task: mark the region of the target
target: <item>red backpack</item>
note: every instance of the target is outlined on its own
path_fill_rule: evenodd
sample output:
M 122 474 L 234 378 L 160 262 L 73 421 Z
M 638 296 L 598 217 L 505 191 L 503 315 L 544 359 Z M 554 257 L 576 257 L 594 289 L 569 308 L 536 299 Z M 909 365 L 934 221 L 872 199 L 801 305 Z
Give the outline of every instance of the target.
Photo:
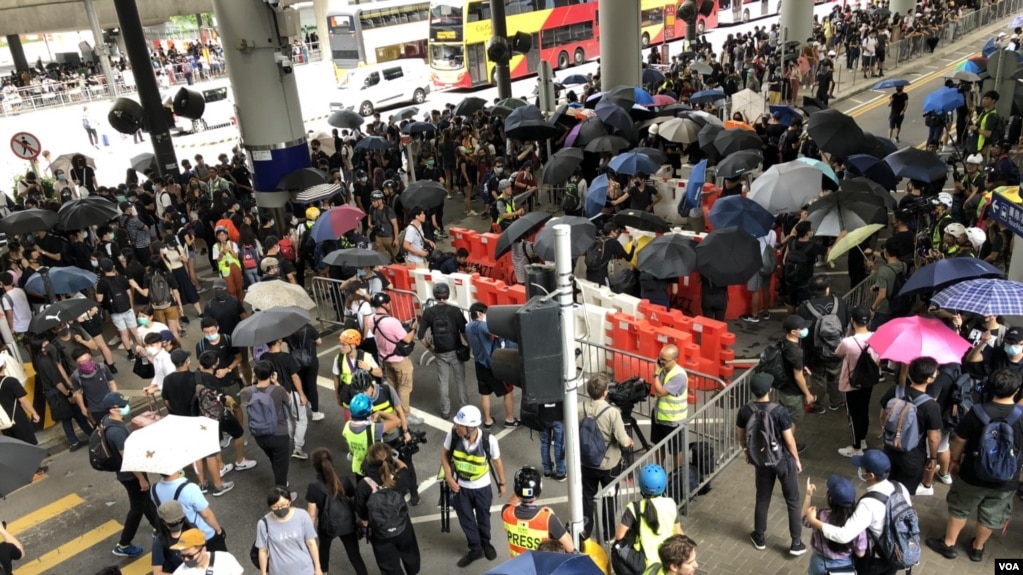
M 278 245 L 280 249 L 280 253 L 283 257 L 291 262 L 295 262 L 297 258 L 295 247 L 289 237 L 284 237 L 279 240 Z
M 241 247 L 242 253 L 242 264 L 244 269 L 253 269 L 257 268 L 259 262 L 258 261 L 257 253 L 255 247 L 246 245 Z

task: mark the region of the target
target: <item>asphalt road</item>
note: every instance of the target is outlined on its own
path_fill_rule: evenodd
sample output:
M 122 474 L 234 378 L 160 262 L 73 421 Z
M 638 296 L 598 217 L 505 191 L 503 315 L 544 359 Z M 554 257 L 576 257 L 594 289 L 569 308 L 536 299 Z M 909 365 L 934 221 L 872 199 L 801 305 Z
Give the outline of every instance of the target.
M 110 554 L 128 507 L 125 494 L 110 474 L 99 473 L 89 468 L 85 450 L 75 453 L 61 452 L 50 461 L 50 475 L 0 502 L 0 519 L 6 519 L 28 548 L 28 557 L 14 568 L 18 575 L 45 573 L 92 573 L 108 563 L 121 565 L 129 575 L 148 573 L 148 555 L 136 560 L 119 559 Z M 437 503 L 439 491 L 432 477 L 438 464 L 441 440 L 451 424 L 439 419 L 435 367 L 417 365 L 414 403 L 426 419 L 427 443 L 416 457 L 423 503 L 411 510 L 423 557 L 423 572 L 450 572 L 456 559 L 465 552 L 465 540 L 454 521 L 453 533 L 440 534 Z M 272 482 L 271 467 L 254 442 L 247 449 L 247 456 L 260 463 L 255 469 L 227 474 L 225 479 L 237 482 L 234 490 L 220 498 L 210 498 L 213 509 L 229 533 L 228 546 L 245 565 L 258 518 L 266 511 L 262 501 Z M 925 94 L 941 86 L 941 78 L 977 47 L 958 46 L 936 66 L 903 65 L 888 76 L 909 79 L 910 109 L 903 127 L 901 146 L 921 144 L 927 133 L 919 110 Z M 340 408 L 332 401 L 332 392 L 321 387 L 322 409 L 328 416 L 324 421 L 309 423 L 306 451 L 325 446 L 335 451 L 337 461 L 343 461 L 345 449 L 340 434 L 342 422 Z M 508 479 L 521 464 L 538 465 L 538 437 L 525 429 L 503 430 L 499 424 L 493 429 L 501 443 Z M 854 115 L 864 130 L 887 135 L 887 93 L 867 92 L 836 106 Z M 544 484 L 543 499 L 562 514 L 567 514 L 566 485 L 549 481 Z M 314 475 L 309 463 L 292 460 L 290 476 L 293 488 L 302 494 Z M 336 349 L 336 336 L 327 336 L 321 351 L 320 382 L 329 384 L 329 366 Z M 348 572 L 344 555 L 335 544 L 331 573 Z M 496 520 L 494 541 L 501 559 L 508 556 L 499 525 Z M 470 401 L 479 404 L 471 366 L 467 370 Z M 462 571 L 469 574 L 481 573 L 496 563 L 481 561 Z M 149 550 L 149 538 L 145 524 L 134 541 Z M 142 383 L 124 375 L 126 368 L 119 378 L 123 387 L 140 388 Z M 694 533 L 701 545 L 714 545 L 712 533 Z M 195 321 L 186 340 L 190 349 L 200 332 Z M 500 421 L 505 417 L 499 402 L 495 402 L 493 419 Z M 370 548 L 363 544 L 362 551 L 369 564 L 373 564 Z M 707 572 L 718 572 L 711 563 L 701 566 Z

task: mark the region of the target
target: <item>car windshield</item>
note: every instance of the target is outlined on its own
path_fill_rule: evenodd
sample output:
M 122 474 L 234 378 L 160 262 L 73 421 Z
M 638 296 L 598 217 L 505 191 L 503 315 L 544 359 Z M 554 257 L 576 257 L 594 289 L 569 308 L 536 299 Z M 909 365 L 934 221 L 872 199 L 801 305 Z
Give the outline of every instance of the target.
M 439 69 L 461 69 L 464 65 L 464 47 L 461 45 L 441 45 L 435 44 L 431 46 L 431 62 L 434 68 Z

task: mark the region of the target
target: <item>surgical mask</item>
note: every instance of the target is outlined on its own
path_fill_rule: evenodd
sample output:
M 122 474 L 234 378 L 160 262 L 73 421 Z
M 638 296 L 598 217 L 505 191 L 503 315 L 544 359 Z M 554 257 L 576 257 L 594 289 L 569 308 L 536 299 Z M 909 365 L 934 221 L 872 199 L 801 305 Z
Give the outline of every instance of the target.
M 199 561 L 198 557 L 191 557 L 188 559 L 183 559 L 183 563 L 186 567 L 193 568 L 197 567 L 199 565 Z
M 1023 353 L 1023 345 L 1019 345 L 1005 344 L 1004 349 L 1005 353 L 1010 357 L 1014 357 Z
M 204 334 L 205 339 L 210 342 L 214 342 L 218 339 L 219 335 L 219 333 L 216 333 L 212 334 Z
M 99 262 L 98 261 L 93 259 L 94 260 L 90 260 L 90 263 L 93 268 L 97 268 L 99 264 Z
M 364 277 L 366 274 L 365 270 L 359 269 L 356 271 L 357 277 Z
M 58 176 L 58 180 L 59 180 L 63 181 L 67 179 L 66 176 L 67 175 L 61 174 L 59 175 Z
M 499 166 L 497 167 L 495 167 L 494 171 L 496 175 L 500 175 L 504 172 L 504 168 Z
M 368 179 L 367 177 L 362 177 L 358 180 L 360 180 L 360 182 L 365 183 L 369 180 Z
M 143 327 L 147 326 L 149 322 L 149 318 L 138 318 L 138 322 L 139 326 Z
M 804 327 L 799 332 L 799 338 L 805 338 L 807 337 L 809 333 L 809 329 Z
M 105 237 L 104 239 L 107 241 L 112 241 L 114 238 L 114 234 L 112 233 L 108 233 Z
M 858 467 L 857 471 L 857 475 L 859 479 L 863 482 L 867 482 L 868 480 L 864 475 L 863 469 Z
M 272 511 L 275 516 L 279 518 L 285 518 L 288 514 L 290 510 L 289 506 L 284 508 L 274 509 Z
M 93 360 L 89 360 L 78 364 L 79 372 L 84 375 L 89 375 L 93 374 L 96 370 L 96 364 Z
M 157 345 L 155 346 L 147 346 L 147 351 L 150 356 L 154 356 L 158 354 L 162 348 L 162 346 Z
M 121 408 L 120 409 L 120 415 L 123 417 L 127 417 L 130 413 L 131 410 L 130 405 L 126 405 Z
M 293 226 L 297 226 L 299 222 L 300 221 L 296 218 L 293 218 L 291 222 L 291 223 Z
M 429 160 L 426 162 L 429 167 L 433 167 L 435 164 L 435 160 Z

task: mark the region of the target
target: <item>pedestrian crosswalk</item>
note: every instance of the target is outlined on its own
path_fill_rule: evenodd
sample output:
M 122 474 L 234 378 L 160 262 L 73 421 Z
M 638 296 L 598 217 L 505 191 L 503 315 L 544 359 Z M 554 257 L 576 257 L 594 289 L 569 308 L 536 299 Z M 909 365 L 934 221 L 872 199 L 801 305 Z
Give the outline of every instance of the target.
M 107 564 L 119 562 L 117 558 L 110 556 L 108 547 L 112 547 L 115 542 L 114 537 L 120 533 L 123 524 L 114 520 L 106 521 L 73 537 L 61 536 L 66 534 L 52 531 L 44 540 L 57 545 L 47 550 L 39 548 L 33 538 L 33 531 L 45 528 L 60 518 L 73 513 L 79 513 L 87 502 L 75 492 L 55 500 L 28 514 L 8 522 L 7 531 L 19 538 L 26 547 L 26 560 L 15 564 L 15 570 L 18 575 L 39 575 L 71 572 L 64 564 L 79 556 L 91 551 L 94 546 L 104 555 L 111 558 Z M 147 553 L 120 567 L 123 575 L 144 575 L 152 572 L 151 554 Z M 88 573 L 97 570 L 89 568 Z M 141 529 L 140 534 L 146 531 Z

